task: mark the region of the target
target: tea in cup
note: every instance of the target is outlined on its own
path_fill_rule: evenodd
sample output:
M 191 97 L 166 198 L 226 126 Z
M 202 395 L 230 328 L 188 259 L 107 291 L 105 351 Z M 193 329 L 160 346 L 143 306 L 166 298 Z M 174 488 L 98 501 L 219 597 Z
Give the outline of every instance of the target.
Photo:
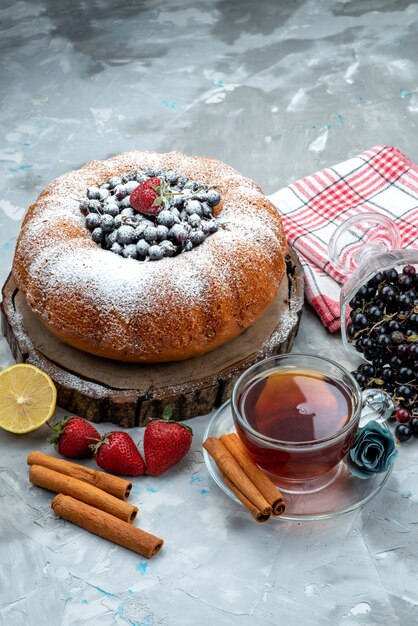
M 313 492 L 323 488 L 335 480 L 341 470 L 341 462 L 354 441 L 362 410 L 362 396 L 360 388 L 351 374 L 338 364 L 326 358 L 303 354 L 286 354 L 267 359 L 253 366 L 243 373 L 234 386 L 232 397 L 232 413 L 237 432 L 253 459 L 282 490 L 290 493 Z

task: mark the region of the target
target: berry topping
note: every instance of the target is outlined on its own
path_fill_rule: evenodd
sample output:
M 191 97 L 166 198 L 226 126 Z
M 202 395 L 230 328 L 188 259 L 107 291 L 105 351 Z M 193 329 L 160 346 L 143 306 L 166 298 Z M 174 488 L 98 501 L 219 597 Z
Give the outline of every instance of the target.
M 131 206 L 136 210 L 146 215 L 157 215 L 164 207 L 165 198 L 164 193 L 166 186 L 160 178 L 151 178 L 141 183 L 140 183 L 131 196 Z
M 159 247 L 163 250 L 164 256 L 170 257 L 175 256 L 176 252 L 176 248 L 173 244 L 173 243 L 167 240 L 165 240 L 161 242 Z
M 101 217 L 100 221 L 100 225 L 103 231 L 106 232 L 111 232 L 114 228 L 114 219 L 111 215 L 107 214 L 106 214 Z
M 115 203 L 110 203 L 106 205 L 105 205 L 104 209 L 103 209 L 105 213 L 110 215 L 113 217 L 117 217 L 115 216 L 119 215 L 119 208 L 117 204 Z
M 102 206 L 99 200 L 91 200 L 88 205 L 88 211 L 90 212 L 97 213 L 101 213 L 102 207 Z
M 169 233 L 169 237 L 174 240 L 179 241 L 177 242 L 183 243 L 187 241 L 188 235 L 187 231 L 184 226 L 180 224 L 176 224 L 170 229 Z
M 118 176 L 113 176 L 99 185 L 89 187 L 86 191 L 86 197 L 80 200 L 80 210 L 84 217 L 86 227 L 91 233 L 92 240 L 103 248 L 121 256 L 141 261 L 153 261 L 187 252 L 202 244 L 206 238 L 219 229 L 219 224 L 213 213 L 213 207 L 220 203 L 221 196 L 214 188 L 170 171 L 147 168 L 142 171 L 134 171 Z M 405 306 L 411 298 L 410 289 L 404 292 Z M 375 313 L 375 320 L 381 313 L 378 309 Z
M 137 249 L 135 244 L 129 244 L 124 247 L 124 248 L 122 252 L 122 256 L 125 258 L 131 258 L 136 259 L 137 257 Z
M 119 255 L 122 255 L 123 249 L 123 247 L 117 242 L 116 242 L 111 245 L 110 250 L 115 253 Z
M 117 232 L 118 231 L 114 230 L 105 235 L 105 242 L 107 247 L 112 247 L 112 246 L 117 240 Z
M 165 226 L 165 227 L 169 228 L 174 225 L 174 224 L 176 220 L 176 216 L 169 210 L 162 210 L 158 215 L 156 220 L 157 224 Z
M 124 225 L 118 229 L 117 234 L 117 241 L 121 244 L 129 244 L 134 242 L 136 237 L 134 228 L 132 226 Z
M 87 215 L 85 219 L 85 223 L 88 229 L 91 231 L 100 226 L 101 220 L 100 216 L 96 213 L 91 213 Z
M 104 234 L 102 229 L 99 227 L 98 227 L 94 229 L 91 236 L 93 241 L 98 244 L 102 242 L 104 238 Z
M 164 255 L 163 249 L 158 245 L 151 245 L 148 251 L 149 256 L 151 260 L 160 260 Z
M 205 238 L 205 235 L 203 231 L 199 229 L 195 229 L 190 235 L 190 239 L 191 243 L 197 245 L 203 242 Z
M 207 201 L 209 205 L 213 207 L 219 204 L 221 199 L 220 194 L 216 191 L 212 190 L 207 193 Z
M 186 204 L 186 212 L 189 216 L 194 214 L 202 216 L 202 209 L 201 204 L 199 201 L 195 200 L 188 200 Z
M 156 232 L 156 240 L 161 242 L 167 238 L 169 230 L 167 226 L 162 225 L 158 225 L 155 230 Z
M 100 198 L 100 190 L 96 187 L 91 187 L 87 188 L 87 197 L 91 200 L 99 200 Z
M 133 193 L 133 192 L 138 186 L 138 182 L 133 180 L 130 181 L 129 181 L 125 184 L 125 188 L 129 195 Z
M 137 254 L 141 257 L 145 258 L 148 254 L 150 246 L 144 239 L 140 239 L 136 245 L 137 250 Z
M 145 229 L 144 234 L 144 239 L 148 242 L 152 242 L 156 240 L 157 238 L 157 228 L 153 226 L 150 226 Z

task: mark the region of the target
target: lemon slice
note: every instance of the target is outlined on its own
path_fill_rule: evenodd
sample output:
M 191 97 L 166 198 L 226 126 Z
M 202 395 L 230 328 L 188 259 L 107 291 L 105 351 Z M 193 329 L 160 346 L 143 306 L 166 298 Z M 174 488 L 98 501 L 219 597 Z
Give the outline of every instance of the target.
M 44 424 L 53 415 L 56 405 L 56 388 L 50 377 L 40 369 L 30 364 L 16 364 L 0 372 L 0 426 L 11 433 L 23 434 L 36 430 Z

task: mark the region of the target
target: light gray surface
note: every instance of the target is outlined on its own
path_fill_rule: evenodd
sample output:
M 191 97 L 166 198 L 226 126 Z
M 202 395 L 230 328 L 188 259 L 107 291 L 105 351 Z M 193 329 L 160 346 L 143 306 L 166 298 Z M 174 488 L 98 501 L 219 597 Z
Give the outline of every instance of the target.
M 228 1 L 102 2 L 43 0 L 24 3 L 2 0 L 0 7 L 1 115 L 0 278 L 2 283 L 9 270 L 16 236 L 26 207 L 52 178 L 89 160 L 136 148 L 164 151 L 174 149 L 221 158 L 255 180 L 269 193 L 295 179 L 379 143 L 396 144 L 417 162 L 416 123 L 418 119 L 418 3 L 401 0 L 321 1 Z M 164 550 L 149 562 L 56 519 L 49 510 L 50 494 L 28 486 L 25 458 L 29 449 L 46 450 L 46 428 L 24 438 L 0 433 L 0 626 L 93 624 L 151 626 L 292 624 L 343 626 L 417 623 L 418 442 L 404 446 L 394 474 L 385 490 L 360 512 L 332 521 L 303 524 L 274 522 L 258 526 L 210 481 L 199 450 L 207 417 L 193 419 L 194 449 L 174 470 L 157 479 L 136 479 L 133 501 L 141 506 L 140 525 L 165 538 Z M 309 310 L 305 312 L 295 348 L 345 360 L 338 337 L 330 337 Z M 13 362 L 4 340 L 0 340 L 0 367 Z M 139 428 L 132 433 L 136 442 L 143 438 Z

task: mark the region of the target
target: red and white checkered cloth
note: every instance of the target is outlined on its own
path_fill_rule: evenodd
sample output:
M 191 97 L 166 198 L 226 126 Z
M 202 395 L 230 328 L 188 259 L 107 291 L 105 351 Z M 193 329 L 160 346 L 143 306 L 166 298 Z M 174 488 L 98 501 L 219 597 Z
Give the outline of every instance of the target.
M 403 248 L 408 247 L 418 248 L 418 167 L 396 148 L 388 146 L 376 146 L 346 161 L 302 179 L 278 191 L 269 198 L 280 211 L 288 241 L 298 254 L 304 269 L 307 299 L 319 315 L 324 325 L 332 332 L 340 329 L 340 285 L 345 278 L 331 263 L 328 253 L 328 244 L 335 229 L 343 222 L 360 213 L 380 213 L 394 221 L 400 233 Z

